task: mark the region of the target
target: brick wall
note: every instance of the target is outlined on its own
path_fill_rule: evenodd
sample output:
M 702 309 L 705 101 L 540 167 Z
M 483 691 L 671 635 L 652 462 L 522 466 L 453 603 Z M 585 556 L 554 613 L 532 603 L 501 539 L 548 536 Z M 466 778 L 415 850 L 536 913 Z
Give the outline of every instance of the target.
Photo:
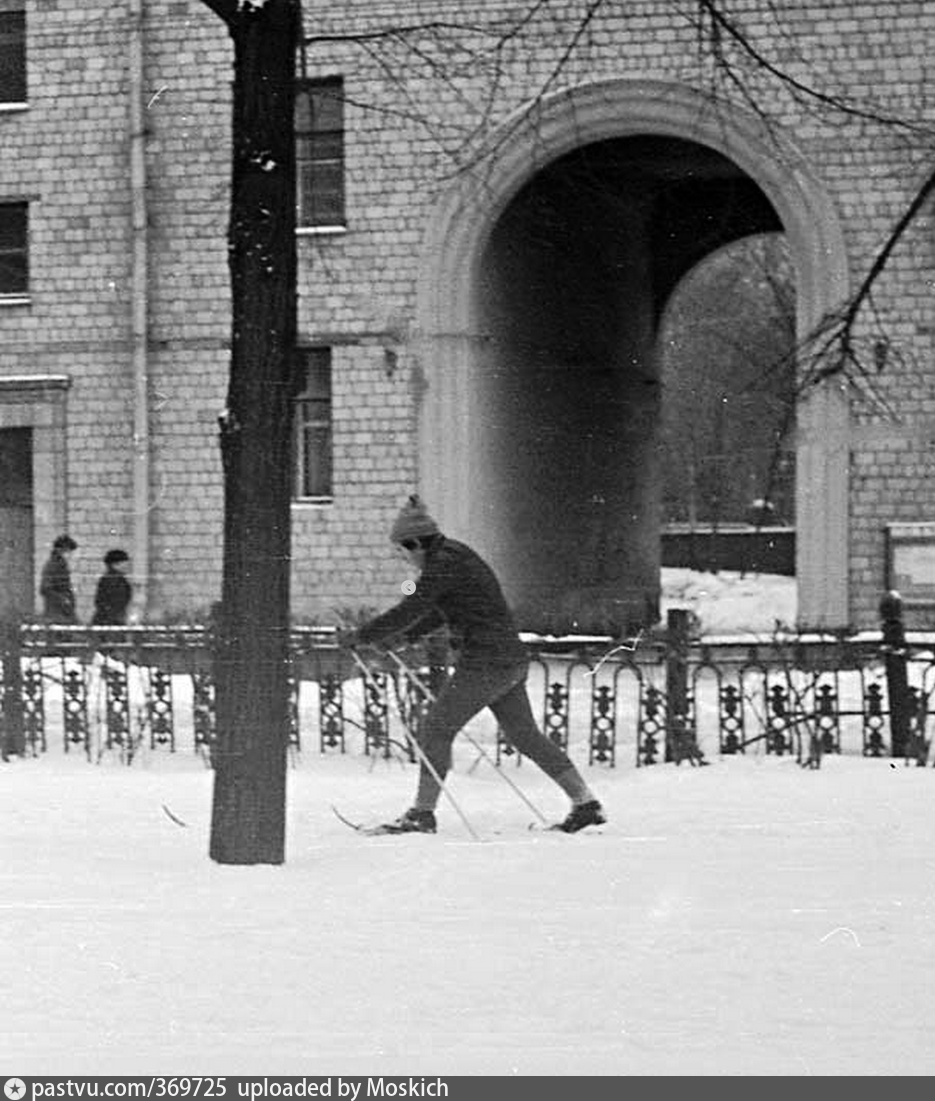
M 583 3 L 550 3 L 499 48 L 474 31 L 422 37 L 417 53 L 399 44 L 310 43 L 306 57 L 310 75 L 342 74 L 346 91 L 348 229 L 343 235 L 300 235 L 300 337 L 306 343 L 326 341 L 334 347 L 335 497 L 333 504 L 294 507 L 294 610 L 302 618 L 326 618 L 336 606 L 384 604 L 395 598 L 403 573 L 385 538 L 390 521 L 416 480 L 416 287 L 426 221 L 452 175 L 529 98 L 567 85 L 604 79 L 665 80 L 706 88 L 713 86 L 687 2 L 607 2 L 568 49 Z M 85 612 L 103 551 L 131 539 L 133 450 L 130 379 L 130 215 L 126 4 L 104 0 L 35 0 L 28 7 L 30 109 L 1 114 L 0 199 L 30 198 L 31 306 L 0 307 L 0 371 L 70 374 L 67 408 L 67 523 L 83 547 L 75 570 Z M 151 604 L 154 615 L 180 614 L 207 607 L 219 591 L 221 499 L 215 420 L 224 403 L 229 336 L 226 242 L 231 49 L 225 28 L 198 0 L 148 0 L 145 6 L 146 165 L 149 242 L 151 449 Z M 773 115 L 822 181 L 842 218 L 851 277 L 856 284 L 931 165 L 931 140 L 860 117 L 856 111 L 932 123 L 934 12 L 933 5 L 746 0 L 729 4 L 763 54 L 850 106 L 850 116 L 815 111 L 762 76 L 751 76 Z M 872 623 L 883 578 L 883 525 L 891 519 L 935 519 L 935 372 L 933 366 L 935 251 L 931 207 L 903 241 L 874 299 L 877 325 L 891 341 L 886 368 L 852 400 L 850 528 L 851 620 Z M 306 7 L 307 32 L 317 35 L 427 20 L 514 22 L 527 5 L 480 0 L 466 13 L 463 3 L 326 0 Z M 419 59 L 445 57 L 446 73 Z M 397 355 L 396 371 L 387 373 L 387 347 Z

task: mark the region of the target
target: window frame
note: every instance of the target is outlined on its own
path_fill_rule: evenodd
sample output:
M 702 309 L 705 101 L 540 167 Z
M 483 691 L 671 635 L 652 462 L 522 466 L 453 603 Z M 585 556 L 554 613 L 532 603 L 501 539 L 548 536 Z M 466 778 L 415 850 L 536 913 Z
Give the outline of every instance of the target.
M 304 373 L 303 389 L 294 397 L 292 449 L 292 500 L 294 504 L 313 505 L 331 504 L 334 497 L 333 348 L 323 345 L 309 345 L 297 349 L 298 369 Z M 324 483 L 317 486 L 313 464 L 318 459 L 323 469 L 318 471 Z
M 26 6 L 23 0 L 0 0 L 0 111 L 15 110 L 28 106 L 27 46 L 26 29 Z M 5 89 L 4 84 L 9 85 L 10 92 Z
M 296 96 L 295 134 L 296 154 L 296 225 L 298 233 L 342 233 L 347 227 L 346 160 L 344 110 L 344 80 L 340 75 L 320 78 L 302 78 L 297 81 Z M 330 101 L 338 125 L 316 125 L 317 118 L 328 113 L 315 106 L 315 96 Z M 331 191 L 324 189 L 325 200 L 321 199 L 322 190 L 316 192 L 315 181 L 316 166 L 335 177 Z M 300 116 L 303 112 L 302 99 L 306 95 L 310 99 L 304 114 L 308 121 L 308 129 L 300 128 Z M 320 216 L 315 213 L 316 193 L 325 209 Z
M 20 210 L 22 214 L 21 226 L 14 226 L 10 236 L 17 237 L 17 231 L 21 232 L 21 238 L 8 245 L 4 244 L 0 233 L 0 305 L 9 304 L 21 304 L 30 302 L 29 227 L 29 203 L 25 200 L 0 200 L 0 223 L 5 213 Z M 4 262 L 8 257 L 21 260 L 22 274 L 21 286 L 4 287 L 2 274 Z

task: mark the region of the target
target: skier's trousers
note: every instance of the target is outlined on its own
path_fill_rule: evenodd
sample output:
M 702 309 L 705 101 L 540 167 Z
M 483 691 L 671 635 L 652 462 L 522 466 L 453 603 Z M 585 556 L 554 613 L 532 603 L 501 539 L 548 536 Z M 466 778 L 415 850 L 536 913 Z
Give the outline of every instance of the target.
M 419 730 L 419 744 L 441 779 L 445 778 L 451 764 L 452 743 L 459 730 L 484 707 L 489 707 L 498 721 L 504 737 L 516 750 L 531 760 L 554 779 L 573 767 L 566 753 L 541 732 L 534 719 L 526 689 L 527 663 L 508 665 L 465 663 L 459 664 L 430 707 Z M 418 804 L 431 807 L 438 796 L 438 785 L 423 764 L 420 770 Z

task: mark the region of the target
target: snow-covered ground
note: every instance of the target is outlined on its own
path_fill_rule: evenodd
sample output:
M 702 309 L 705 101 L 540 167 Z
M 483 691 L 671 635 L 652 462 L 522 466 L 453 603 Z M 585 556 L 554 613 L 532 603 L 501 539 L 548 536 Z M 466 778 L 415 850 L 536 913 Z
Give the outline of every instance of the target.
M 190 757 L 128 768 L 56 758 L 13 762 L 0 769 L 3 833 L 1 972 L 5 987 L 0 1059 L 16 1075 L 133 1074 L 776 1074 L 929 1074 L 935 1072 L 935 821 L 931 812 L 935 772 L 858 759 L 826 758 L 820 772 L 803 772 L 789 759 L 724 759 L 709 767 L 590 770 L 612 820 L 603 830 L 571 837 L 529 831 L 530 813 L 485 764 L 468 774 L 465 751 L 451 788 L 484 840 L 473 842 L 451 809 L 443 808 L 436 837 L 361 838 L 334 819 L 329 804 L 369 821 L 406 807 L 415 772 L 394 762 L 307 755 L 290 774 L 287 864 L 281 867 L 220 867 L 207 859 L 211 775 Z M 563 813 L 562 799 L 526 764 L 511 773 L 549 816 Z
M 529 830 L 532 814 L 467 741 L 459 740 L 451 789 L 482 839 L 473 841 L 453 811 L 442 804 L 438 836 L 363 838 L 336 821 L 330 805 L 366 822 L 396 815 L 410 803 L 415 768 L 359 753 L 321 756 L 309 745 L 289 772 L 287 861 L 282 867 L 221 867 L 207 859 L 212 774 L 192 752 L 149 752 L 126 768 L 108 753 L 97 766 L 52 746 L 46 756 L 0 763 L 2 1062 L 11 1075 L 316 1075 L 668 1075 L 927 1075 L 935 1072 L 935 815 L 935 771 L 852 756 L 826 756 L 819 771 L 802 771 L 789 757 L 714 758 L 709 768 L 667 765 L 636 769 L 629 751 L 614 769 L 589 766 L 573 751 L 610 813 L 608 826 L 572 837 Z M 508 773 L 550 818 L 564 814 L 564 798 L 527 762 Z
M 664 568 L 662 572 L 662 591 L 661 610 L 664 623 L 668 608 L 687 608 L 694 614 L 699 630 L 707 635 L 725 633 L 762 633 L 770 636 L 778 624 L 787 629 L 795 629 L 797 614 L 795 579 L 779 575 L 741 574 L 735 571 L 721 571 L 715 574 L 679 568 Z

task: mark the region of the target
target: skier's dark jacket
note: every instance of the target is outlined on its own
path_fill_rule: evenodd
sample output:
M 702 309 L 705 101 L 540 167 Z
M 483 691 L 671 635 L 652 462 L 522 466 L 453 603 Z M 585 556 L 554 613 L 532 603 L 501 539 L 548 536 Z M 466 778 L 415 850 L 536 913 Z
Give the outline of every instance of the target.
M 477 553 L 458 541 L 438 535 L 427 545 L 424 565 L 415 592 L 359 629 L 357 637 L 362 644 L 393 644 L 394 640 L 414 641 L 446 625 L 460 665 L 518 665 L 527 661 L 527 654 L 495 574 Z

